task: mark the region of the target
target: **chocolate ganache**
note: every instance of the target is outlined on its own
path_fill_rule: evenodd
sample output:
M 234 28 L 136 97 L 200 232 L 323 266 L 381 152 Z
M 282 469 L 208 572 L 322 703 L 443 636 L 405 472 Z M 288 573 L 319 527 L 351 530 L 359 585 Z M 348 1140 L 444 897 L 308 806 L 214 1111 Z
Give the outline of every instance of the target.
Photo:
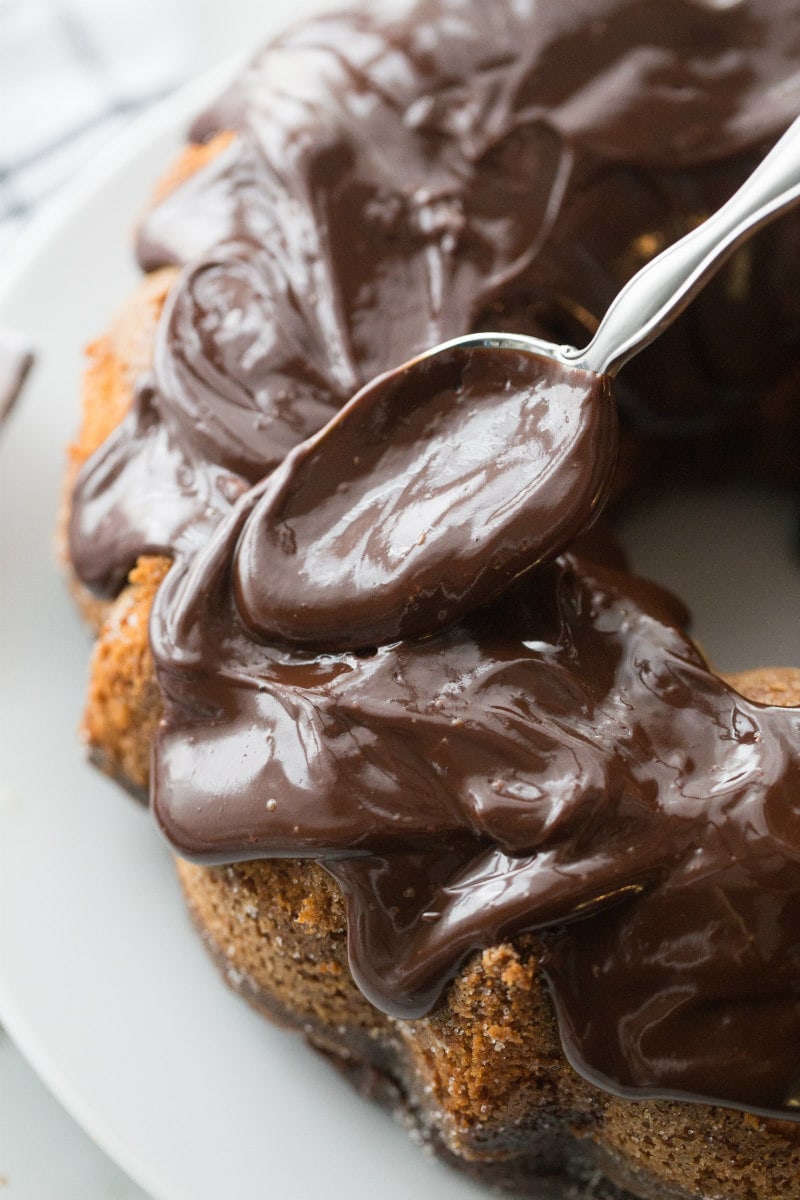
M 796 1115 L 800 1074 L 800 825 L 797 752 L 800 713 L 750 704 L 713 675 L 686 633 L 686 614 L 670 596 L 574 548 L 514 581 L 497 600 L 426 636 L 338 652 L 267 642 L 256 595 L 244 605 L 236 581 L 240 548 L 258 537 L 259 504 L 273 469 L 373 377 L 438 342 L 478 328 L 505 328 L 580 341 L 640 259 L 720 202 L 800 107 L 800 10 L 791 0 L 605 0 L 601 2 L 424 0 L 380 18 L 364 13 L 317 20 L 285 35 L 258 57 L 229 95 L 195 127 L 198 140 L 234 128 L 238 137 L 146 219 L 138 243 L 143 266 L 182 265 L 158 327 L 152 373 L 140 382 L 130 414 L 81 474 L 74 493 L 70 548 L 80 576 L 101 594 L 114 595 L 139 554 L 165 553 L 174 563 L 153 607 L 151 641 L 166 712 L 155 748 L 153 802 L 161 826 L 179 852 L 210 864 L 279 855 L 319 858 L 346 894 L 352 974 L 373 1003 L 404 1018 L 428 1012 L 469 952 L 522 931 L 539 931 L 567 1054 L 586 1076 L 621 1094 L 701 1097 L 780 1116 Z M 712 346 L 720 309 L 715 296 L 682 319 L 696 345 Z M 657 345 L 632 370 L 645 404 L 659 386 Z

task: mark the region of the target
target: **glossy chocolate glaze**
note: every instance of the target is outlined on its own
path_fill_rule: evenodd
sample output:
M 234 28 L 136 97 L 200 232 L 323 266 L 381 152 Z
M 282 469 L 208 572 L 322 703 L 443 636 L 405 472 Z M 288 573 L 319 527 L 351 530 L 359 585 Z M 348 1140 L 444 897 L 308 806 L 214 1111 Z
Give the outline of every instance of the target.
M 351 965 L 360 987 L 376 1005 L 396 1015 L 415 1018 L 428 1010 L 468 952 L 525 930 L 554 928 L 543 968 L 554 987 L 568 1050 L 578 1068 L 611 1088 L 717 1099 L 786 1114 L 800 1070 L 800 764 L 797 759 L 800 712 L 748 703 L 712 674 L 684 630 L 686 616 L 672 597 L 621 572 L 568 555 L 528 576 L 496 603 L 436 636 L 379 648 L 372 653 L 316 656 L 253 642 L 236 608 L 228 575 L 236 543 L 258 512 L 257 488 L 221 528 L 193 576 L 169 575 L 160 595 L 152 639 L 168 713 L 156 756 L 155 812 L 171 842 L 200 862 L 227 862 L 261 856 L 318 857 L 342 885 L 348 900 Z
M 210 863 L 274 855 L 319 857 L 347 895 L 353 974 L 374 1003 L 407 1017 L 427 1011 L 469 951 L 523 930 L 541 930 L 566 1049 L 579 1070 L 615 1091 L 714 1099 L 784 1116 L 795 1115 L 800 1060 L 797 712 L 750 705 L 714 677 L 687 637 L 680 607 L 654 588 L 570 554 L 538 569 L 443 632 L 356 652 L 320 653 L 265 643 L 248 629 L 236 604 L 237 547 L 258 542 L 258 509 L 273 469 L 372 377 L 443 339 L 478 328 L 518 329 L 581 343 L 627 274 L 734 188 L 758 150 L 800 110 L 800 13 L 792 0 L 493 1 L 425 0 L 394 15 L 323 18 L 286 35 L 259 57 L 225 102 L 198 122 L 196 137 L 234 126 L 240 138 L 148 218 L 139 241 L 142 265 L 186 264 L 160 321 L 151 378 L 142 381 L 130 415 L 80 476 L 70 529 L 73 560 L 86 583 L 113 595 L 138 553 L 163 552 L 176 561 L 155 603 L 150 634 L 166 711 L 156 750 L 154 804 L 161 825 L 180 852 Z M 756 323 L 740 291 L 685 315 L 698 368 L 677 402 L 714 418 L 719 378 Z M 642 398 L 675 392 L 677 362 L 654 346 L 630 374 Z M 782 304 L 788 288 L 764 289 L 763 305 Z M 658 401 L 651 420 L 670 422 L 673 403 Z M 257 600 L 243 598 L 250 624 L 261 628 Z
M 794 63 L 800 52 L 800 25 L 792 0 L 747 0 L 732 7 L 690 0 L 620 0 L 578 4 L 405 0 L 395 21 L 364 15 L 319 19 L 287 34 L 262 54 L 227 98 L 197 123 L 198 137 L 235 124 L 242 136 L 146 219 L 138 243 L 143 267 L 187 264 L 159 325 L 151 389 L 77 483 L 71 548 L 78 573 L 100 594 L 115 594 L 140 551 L 191 554 L 230 506 L 231 499 L 317 430 L 365 383 L 437 343 L 474 329 L 515 329 L 581 345 L 628 275 L 671 234 L 719 203 L 746 175 L 753 146 L 788 123 L 800 106 Z M 702 367 L 676 378 L 676 354 L 685 325 L 667 339 L 664 363 L 656 351 L 643 355 L 627 377 L 647 380 L 638 397 L 660 394 L 654 413 L 645 403 L 640 420 L 648 425 L 691 412 L 699 390 L 704 425 L 730 415 L 731 383 L 715 366 L 720 324 L 738 345 L 748 345 L 757 326 L 763 371 L 765 353 L 761 322 L 724 294 L 725 278 L 699 311 L 713 316 L 690 325 L 691 359 Z M 764 282 L 761 309 L 788 354 L 785 315 L 769 308 L 793 289 Z M 148 478 L 158 478 L 158 503 L 147 503 Z
M 616 460 L 616 408 L 610 380 L 524 351 L 494 347 L 460 347 L 413 361 L 368 385 L 319 434 L 291 453 L 274 474 L 236 550 L 233 577 L 240 614 L 256 637 L 331 650 L 351 649 L 425 635 L 445 627 L 500 594 L 518 575 L 553 557 L 590 524 L 608 493 Z
M 20 393 L 33 363 L 33 355 L 19 335 L 0 325 L 0 424 L 8 416 Z

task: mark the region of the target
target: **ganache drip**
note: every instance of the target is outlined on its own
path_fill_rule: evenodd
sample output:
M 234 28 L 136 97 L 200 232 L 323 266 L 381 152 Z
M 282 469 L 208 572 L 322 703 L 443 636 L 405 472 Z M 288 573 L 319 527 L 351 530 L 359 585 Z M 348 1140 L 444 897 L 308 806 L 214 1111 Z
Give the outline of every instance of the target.
M 140 381 L 130 415 L 82 472 L 74 496 L 70 549 L 81 577 L 101 594 L 114 595 L 139 554 L 163 553 L 175 562 L 153 607 L 151 640 L 166 712 L 155 750 L 154 806 L 160 823 L 179 852 L 212 864 L 274 855 L 318 858 L 341 884 L 348 903 L 350 963 L 363 992 L 387 1012 L 413 1017 L 429 1010 L 469 952 L 523 931 L 540 931 L 566 1052 L 584 1075 L 618 1093 L 705 1098 L 782 1116 L 797 1116 L 800 1036 L 800 831 L 796 753 L 800 715 L 746 702 L 713 675 L 686 634 L 686 614 L 664 593 L 574 550 L 512 584 L 500 599 L 432 637 L 327 654 L 261 642 L 236 606 L 237 553 L 252 533 L 265 477 L 371 378 L 443 339 L 483 327 L 583 341 L 627 274 L 736 187 L 755 155 L 800 109 L 800 18 L 793 4 L 748 0 L 728 8 L 697 0 L 605 0 L 585 15 L 577 4 L 425 0 L 395 19 L 361 15 L 321 19 L 286 35 L 259 56 L 231 94 L 195 126 L 201 140 L 233 127 L 238 137 L 146 219 L 138 243 L 143 266 L 182 268 L 158 326 L 152 374 Z M 677 377 L 656 345 L 638 367 L 644 406 Z M 684 317 L 694 346 L 714 347 L 723 313 L 715 300 Z M 691 394 L 713 410 L 710 351 Z
M 551 935 L 544 969 L 556 992 L 568 1049 L 583 1072 L 613 1087 L 718 1099 L 775 1112 L 791 1104 L 800 1058 L 800 1003 L 796 998 L 800 945 L 800 713 L 748 703 L 713 675 L 684 631 L 685 615 L 673 598 L 625 574 L 568 555 L 516 585 L 499 603 L 437 636 L 356 654 L 315 657 L 254 643 L 236 608 L 228 572 L 259 495 L 255 488 L 218 532 L 193 578 L 171 573 L 162 587 L 152 637 L 169 716 L 157 752 L 155 812 L 171 842 L 200 862 L 227 862 L 260 856 L 317 857 L 340 882 L 348 899 L 350 960 L 357 983 L 378 1007 L 402 1017 L 428 1012 L 467 953 L 525 930 L 569 926 Z M 759 1038 L 750 1034 L 759 1011 Z

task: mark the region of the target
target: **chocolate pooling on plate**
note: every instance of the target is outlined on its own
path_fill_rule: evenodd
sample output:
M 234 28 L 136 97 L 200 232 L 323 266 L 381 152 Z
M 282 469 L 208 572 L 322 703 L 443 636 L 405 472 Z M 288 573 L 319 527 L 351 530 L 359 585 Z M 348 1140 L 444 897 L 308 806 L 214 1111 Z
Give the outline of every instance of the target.
M 236 140 L 147 217 L 138 240 L 142 265 L 182 267 L 158 327 L 152 372 L 140 381 L 130 414 L 82 472 L 75 491 L 70 548 L 81 577 L 101 594 L 114 595 L 140 553 L 165 553 L 174 564 L 155 601 L 150 634 L 166 715 L 156 745 L 153 793 L 157 818 L 179 852 L 211 864 L 275 855 L 319 858 L 347 896 L 351 969 L 367 997 L 387 1011 L 410 1018 L 429 1010 L 470 951 L 524 931 L 539 931 L 567 1054 L 586 1076 L 622 1094 L 703 1098 L 785 1117 L 797 1115 L 800 1056 L 800 844 L 797 712 L 750 704 L 714 676 L 688 637 L 682 608 L 664 593 L 573 549 L 511 581 L 492 603 L 466 607 L 443 629 L 425 608 L 416 636 L 355 647 L 305 648 L 266 637 L 258 591 L 242 585 L 242 559 L 262 536 L 260 505 L 282 460 L 324 426 L 369 380 L 448 338 L 479 329 L 510 329 L 581 345 L 625 278 L 667 238 L 718 205 L 800 108 L 800 17 L 794 4 L 755 0 L 722 7 L 710 0 L 609 0 L 591 5 L 428 0 L 389 18 L 363 14 L 320 19 L 285 35 L 258 57 L 226 99 L 196 125 L 200 140 L 233 127 Z M 738 378 L 731 360 L 757 332 L 752 313 L 721 285 L 683 318 L 677 334 L 703 362 L 685 393 L 712 424 L 733 393 L 716 385 Z M 686 419 L 679 402 L 659 391 L 663 346 L 653 346 L 630 371 L 626 410 L 653 427 Z M 753 270 L 784 270 L 787 256 L 760 254 Z M 760 373 L 781 371 L 764 348 Z M 765 305 L 792 290 L 764 288 Z

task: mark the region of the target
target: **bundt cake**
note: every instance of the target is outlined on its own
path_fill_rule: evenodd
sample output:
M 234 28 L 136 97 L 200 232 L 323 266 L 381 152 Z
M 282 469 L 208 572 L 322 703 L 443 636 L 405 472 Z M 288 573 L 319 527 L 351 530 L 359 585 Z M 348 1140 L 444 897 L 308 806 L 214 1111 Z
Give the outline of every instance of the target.
M 191 130 L 190 144 L 160 186 L 136 236 L 144 281 L 106 335 L 89 348 L 82 429 L 71 451 L 65 541 L 74 594 L 97 631 L 83 733 L 96 764 L 150 804 L 172 847 L 193 922 L 230 984 L 265 1015 L 300 1031 L 362 1090 L 409 1120 L 442 1156 L 488 1183 L 536 1195 L 617 1200 L 758 1200 L 800 1196 L 800 672 L 786 667 L 720 678 L 691 638 L 682 602 L 630 573 L 608 527 L 588 529 L 451 624 L 354 647 L 266 638 L 244 595 L 243 547 L 258 534 L 260 485 L 291 451 L 323 427 L 362 385 L 433 344 L 475 329 L 514 330 L 583 345 L 626 277 L 724 201 L 800 109 L 799 0 L 405 0 L 307 21 L 270 44 Z M 652 482 L 741 471 L 800 479 L 800 221 L 788 216 L 743 248 L 673 328 L 618 377 L 620 442 L 610 513 Z M 352 575 L 373 551 L 353 534 Z M 350 601 L 344 585 L 332 598 L 345 620 Z M 296 553 L 290 521 L 273 534 Z

